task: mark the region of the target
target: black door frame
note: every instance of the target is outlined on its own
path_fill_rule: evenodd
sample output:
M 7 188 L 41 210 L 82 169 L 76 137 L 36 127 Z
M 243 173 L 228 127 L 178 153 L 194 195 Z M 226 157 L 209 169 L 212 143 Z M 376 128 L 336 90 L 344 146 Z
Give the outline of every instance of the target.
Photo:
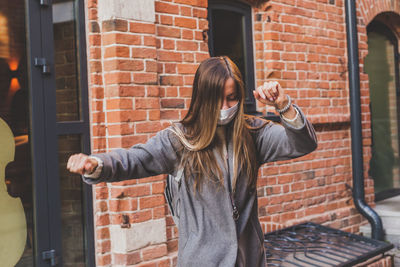
M 43 251 L 50 250 L 50 237 L 48 216 L 49 216 L 47 207 L 48 203 L 47 194 L 48 190 L 46 166 L 46 161 L 43 157 L 45 154 L 46 139 L 45 134 L 45 122 L 43 119 L 45 113 L 43 92 L 44 80 L 40 69 L 33 66 L 35 57 L 42 57 L 42 50 L 41 43 L 42 43 L 40 23 L 40 16 L 41 12 L 40 7 L 37 1 L 25 1 L 26 5 L 27 45 L 27 55 L 29 79 L 28 77 L 29 89 L 30 129 L 32 169 L 33 185 L 33 198 L 34 242 L 34 256 L 35 266 L 51 266 L 43 261 L 40 255 Z
M 61 227 L 60 178 L 58 164 L 58 136 L 69 134 L 80 134 L 82 142 L 81 147 L 83 153 L 90 154 L 90 137 L 87 68 L 86 42 L 84 12 L 84 0 L 75 0 L 77 13 L 76 14 L 79 36 L 77 36 L 79 56 L 78 57 L 80 98 L 80 120 L 71 122 L 56 122 L 56 103 L 54 65 L 54 44 L 52 10 L 51 0 L 48 5 L 41 4 L 42 0 L 25 0 L 26 5 L 27 45 L 30 105 L 30 128 L 33 187 L 34 229 L 34 260 L 37 267 L 52 266 L 50 260 L 43 260 L 43 252 L 55 250 L 56 256 L 60 259 L 62 252 Z M 86 265 L 90 267 L 95 265 L 94 232 L 92 194 L 92 187 L 83 184 L 83 204 L 85 243 L 85 252 Z M 43 75 L 41 67 L 35 67 L 35 58 L 44 58 L 51 72 Z M 61 260 L 56 266 L 62 266 Z

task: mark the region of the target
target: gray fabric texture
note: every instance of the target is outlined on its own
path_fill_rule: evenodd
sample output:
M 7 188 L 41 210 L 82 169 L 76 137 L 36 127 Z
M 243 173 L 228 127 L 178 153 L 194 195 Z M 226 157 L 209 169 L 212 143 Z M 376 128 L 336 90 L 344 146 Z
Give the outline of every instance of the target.
M 228 185 L 233 175 L 233 144 L 231 138 L 227 137 L 227 159 L 216 150 L 216 159 L 223 173 L 224 188 L 212 182 L 204 182 L 201 192 L 194 193 L 193 184 L 183 182 L 179 191 L 179 205 L 175 204 L 178 210 L 179 226 L 178 266 L 183 267 L 191 266 L 256 267 L 265 266 L 265 254 L 263 244 L 263 233 L 258 218 L 258 210 L 256 189 L 248 187 L 246 173 L 239 171 L 234 199 L 240 215 L 239 219 L 235 221 L 232 216 L 232 205 L 229 194 Z M 145 144 L 139 144 L 127 149 L 118 149 L 108 153 L 96 154 L 103 162 L 103 168 L 98 179 L 83 177 L 84 181 L 89 184 L 93 184 L 101 182 L 112 182 L 164 174 L 177 175 L 181 152 L 183 147 L 173 132 L 168 128 L 159 132 Z M 312 126 L 307 120 L 301 110 L 296 107 L 299 111 L 303 124 L 300 128 L 294 127 L 283 120 L 281 124 L 269 122 L 259 129 L 251 132 L 257 150 L 258 167 L 265 163 L 269 162 L 296 158 L 311 152 L 317 148 L 317 141 L 315 132 Z M 260 126 L 266 122 L 262 119 L 254 117 L 248 121 L 251 126 Z

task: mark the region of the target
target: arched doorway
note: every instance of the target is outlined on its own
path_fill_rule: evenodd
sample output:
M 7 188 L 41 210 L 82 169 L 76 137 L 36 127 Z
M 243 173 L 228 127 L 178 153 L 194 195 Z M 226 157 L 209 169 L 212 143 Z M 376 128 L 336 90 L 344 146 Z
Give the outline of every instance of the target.
M 397 38 L 391 29 L 383 23 L 376 19 L 368 25 L 367 29 L 368 37 L 368 55 L 365 59 L 365 71 L 369 77 L 371 119 L 372 141 L 372 155 L 369 173 L 374 180 L 375 194 L 377 201 L 400 194 L 400 178 L 399 143 L 400 96 L 399 73 L 399 63 L 398 42 Z

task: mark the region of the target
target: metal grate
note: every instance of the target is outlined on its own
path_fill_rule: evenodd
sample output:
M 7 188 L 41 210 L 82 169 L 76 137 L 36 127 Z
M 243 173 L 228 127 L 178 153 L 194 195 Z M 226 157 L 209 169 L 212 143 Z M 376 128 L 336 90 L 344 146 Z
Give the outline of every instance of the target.
M 394 245 L 331 228 L 308 222 L 269 233 L 264 236 L 264 244 L 266 251 L 266 266 L 272 266 L 293 267 L 291 266 L 305 267 L 352 266 L 367 260 L 391 249 Z

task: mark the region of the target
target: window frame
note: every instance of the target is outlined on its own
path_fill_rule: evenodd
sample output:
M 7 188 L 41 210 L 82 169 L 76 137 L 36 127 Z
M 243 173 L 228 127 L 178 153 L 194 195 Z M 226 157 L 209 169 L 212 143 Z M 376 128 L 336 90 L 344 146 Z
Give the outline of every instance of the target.
M 254 56 L 253 49 L 254 51 L 253 38 L 252 13 L 252 7 L 245 3 L 239 1 L 217 0 L 210 0 L 208 3 L 208 19 L 209 23 L 208 40 L 208 44 L 210 56 L 216 56 L 214 49 L 213 26 L 213 21 L 212 16 L 214 10 L 225 10 L 235 12 L 243 15 L 244 21 L 243 26 L 244 24 L 243 48 L 244 46 L 245 53 L 244 57 L 245 63 L 246 80 L 244 81 L 246 94 L 244 106 L 246 114 L 255 115 L 262 115 L 257 111 L 256 102 L 252 92 L 255 88 L 255 75 Z

